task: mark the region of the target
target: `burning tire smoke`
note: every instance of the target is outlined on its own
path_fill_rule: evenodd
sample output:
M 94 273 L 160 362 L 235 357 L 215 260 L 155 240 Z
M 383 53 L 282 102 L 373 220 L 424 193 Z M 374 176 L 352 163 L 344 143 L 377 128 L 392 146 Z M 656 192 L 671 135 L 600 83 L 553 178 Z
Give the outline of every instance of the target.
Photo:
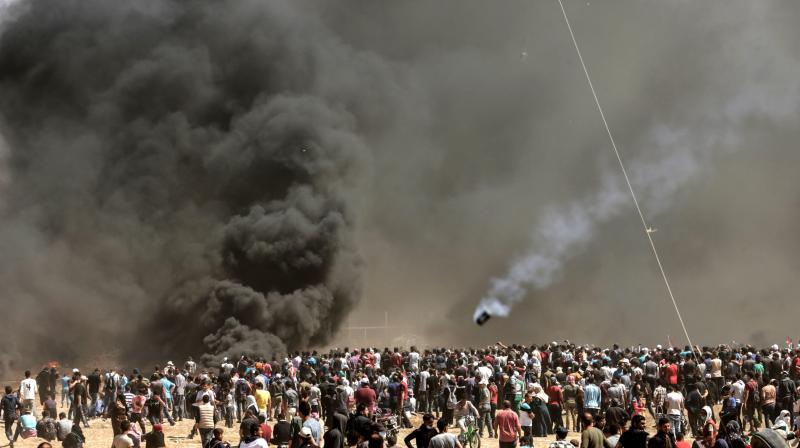
M 345 47 L 326 41 L 323 26 L 286 3 L 251 1 L 214 2 L 30 0 L 13 5 L 15 19 L 5 24 L 0 39 L 0 115 L 7 146 L 8 182 L 3 176 L 1 250 L 7 256 L 0 270 L 0 304 L 16 316 L 5 333 L 14 335 L 5 365 L 30 354 L 51 355 L 70 360 L 95 350 L 121 348 L 126 362 L 151 360 L 163 355 L 206 354 L 207 358 L 245 353 L 274 354 L 326 340 L 359 298 L 361 261 L 353 243 L 355 187 L 367 164 L 368 150 L 357 132 L 358 122 L 346 101 L 335 98 L 325 78 L 343 75 L 341 62 L 353 57 Z

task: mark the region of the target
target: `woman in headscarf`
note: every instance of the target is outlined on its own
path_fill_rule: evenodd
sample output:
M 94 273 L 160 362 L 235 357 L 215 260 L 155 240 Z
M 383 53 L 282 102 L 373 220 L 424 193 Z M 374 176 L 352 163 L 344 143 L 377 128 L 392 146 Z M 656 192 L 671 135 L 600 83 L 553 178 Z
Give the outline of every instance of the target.
M 787 410 L 782 410 L 776 419 L 771 428 L 777 430 L 782 430 L 788 433 L 791 431 L 791 413 Z
M 712 418 L 704 424 L 702 431 L 703 437 L 700 439 L 696 439 L 693 443 L 692 448 L 729 448 L 727 441 L 723 438 L 717 436 L 717 430 Z M 710 416 L 710 409 L 708 414 Z
M 739 423 L 735 420 L 731 420 L 726 425 L 726 441 L 729 447 L 730 448 L 746 448 L 747 444 L 742 438 L 741 429 Z
M 552 433 L 552 423 L 549 412 L 547 408 L 548 395 L 543 390 L 542 386 L 537 383 L 534 383 L 531 388 L 533 393 L 531 397 L 530 407 L 534 415 L 533 428 L 533 435 L 536 437 L 547 437 L 548 433 Z
M 258 415 L 258 404 L 256 401 L 256 397 L 252 394 L 248 394 L 245 398 L 244 406 L 245 410 L 248 410 L 253 411 L 253 415 Z
M 715 426 L 716 426 L 716 424 L 713 413 L 712 408 L 709 406 L 704 406 L 701 411 L 701 415 L 703 419 L 703 424 L 705 425 L 710 423 L 711 424 Z

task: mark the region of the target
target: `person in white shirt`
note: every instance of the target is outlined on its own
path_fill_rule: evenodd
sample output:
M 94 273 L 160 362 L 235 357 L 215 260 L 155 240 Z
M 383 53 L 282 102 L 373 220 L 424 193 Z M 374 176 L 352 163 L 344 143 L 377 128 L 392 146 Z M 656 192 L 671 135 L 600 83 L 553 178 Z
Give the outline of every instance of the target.
M 419 369 L 420 354 L 417 352 L 416 347 L 412 346 L 411 351 L 408 355 L 409 365 L 409 369 L 413 372 L 417 372 Z
M 493 369 L 490 368 L 487 361 L 483 361 L 482 364 L 477 370 L 480 376 L 480 380 L 483 381 L 487 381 L 487 383 L 489 379 L 493 377 Z
M 35 379 L 31 378 L 31 372 L 28 370 L 25 371 L 25 379 L 22 380 L 20 384 L 20 398 L 22 402 L 23 410 L 30 410 L 33 416 L 38 418 L 36 412 L 36 408 L 35 404 L 36 400 L 36 395 L 38 391 L 38 386 Z
M 671 422 L 673 435 L 677 435 L 679 433 L 683 433 L 682 423 L 684 406 L 684 397 L 678 390 L 677 385 L 671 385 L 671 391 L 666 395 L 665 404 L 667 411 L 667 415 Z
M 192 357 L 188 357 L 188 359 L 185 364 L 186 369 L 190 375 L 194 374 L 196 371 L 196 364 L 193 360 Z
M 433 397 L 434 389 L 429 387 L 436 378 L 436 372 L 432 367 L 427 370 L 422 370 L 419 375 L 418 381 L 419 387 L 419 391 L 417 399 L 418 407 L 418 411 L 423 414 L 430 412 L 436 404 L 432 401 L 436 399 Z
M 737 408 L 741 408 L 742 403 L 744 396 L 745 384 L 738 373 L 736 381 L 731 384 L 731 394 L 734 399 L 735 397 Z

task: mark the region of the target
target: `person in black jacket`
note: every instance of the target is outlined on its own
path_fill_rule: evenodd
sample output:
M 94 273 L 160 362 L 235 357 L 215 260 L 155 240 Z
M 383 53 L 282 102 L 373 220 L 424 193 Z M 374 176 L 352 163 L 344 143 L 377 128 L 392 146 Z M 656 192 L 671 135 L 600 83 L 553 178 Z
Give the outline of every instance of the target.
M 327 448 L 346 448 L 345 432 L 348 418 L 341 414 L 335 412 L 328 415 L 328 417 L 325 422 L 329 429 L 324 433 L 323 438 L 324 443 L 323 446 Z
M 421 426 L 410 433 L 404 438 L 404 442 L 407 448 L 414 448 L 411 443 L 411 440 L 415 440 L 416 444 L 416 448 L 427 448 L 431 438 L 435 436 L 438 432 L 434 425 L 434 416 L 430 414 L 425 414 L 423 417 L 423 422 Z
M 621 435 L 618 442 L 618 446 L 622 448 L 647 448 L 647 442 L 648 434 L 646 430 L 646 420 L 644 415 L 635 415 L 632 419 L 630 428 Z
M 685 403 L 685 408 L 687 409 L 689 426 L 690 426 L 693 438 L 698 439 L 702 436 L 699 429 L 698 423 L 700 423 L 700 413 L 704 405 L 704 402 L 698 389 L 696 383 L 690 383 L 687 387 L 688 391 Z
M 287 421 L 285 413 L 283 411 L 279 411 L 277 417 L 277 421 L 272 429 L 272 438 L 269 443 L 279 448 L 288 446 L 293 437 L 291 423 Z
M 675 448 L 676 446 L 674 436 L 671 430 L 671 422 L 669 418 L 665 417 L 661 417 L 658 422 L 658 432 L 647 443 L 647 448 Z
M 794 409 L 793 405 L 797 398 L 796 385 L 794 381 L 789 376 L 789 371 L 783 371 L 781 375 L 782 377 L 779 383 L 777 392 L 778 404 L 781 410 L 788 410 L 791 417 L 790 421 L 794 421 Z

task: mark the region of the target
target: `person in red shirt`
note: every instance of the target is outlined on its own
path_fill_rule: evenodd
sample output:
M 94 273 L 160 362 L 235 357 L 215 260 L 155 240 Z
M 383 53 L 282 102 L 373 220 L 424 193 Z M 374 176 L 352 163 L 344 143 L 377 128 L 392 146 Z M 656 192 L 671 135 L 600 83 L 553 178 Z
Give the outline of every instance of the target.
M 361 380 L 361 386 L 355 391 L 354 396 L 355 401 L 356 405 L 362 404 L 368 409 L 370 413 L 374 412 L 376 402 L 377 398 L 375 390 L 370 387 L 368 379 L 365 378 Z
M 691 448 L 692 445 L 687 441 L 684 438 L 684 436 L 682 432 L 676 435 L 676 440 L 675 444 L 676 448 Z
M 665 374 L 665 378 L 668 385 L 678 385 L 678 367 L 675 362 L 674 359 L 670 359 L 669 364 L 664 368 Z
M 398 369 L 402 367 L 403 363 L 403 357 L 401 353 L 399 351 L 397 347 L 395 347 L 390 359 L 393 367 Z
M 522 429 L 518 415 L 512 410 L 510 401 L 506 400 L 503 403 L 503 410 L 496 412 L 494 426 L 495 432 L 498 436 L 500 448 L 512 448 L 516 447 L 518 439 L 522 434 Z
M 557 380 L 554 379 L 552 385 L 547 390 L 548 399 L 547 406 L 550 415 L 554 426 L 553 429 L 564 426 L 562 416 L 563 395 L 562 390 Z

